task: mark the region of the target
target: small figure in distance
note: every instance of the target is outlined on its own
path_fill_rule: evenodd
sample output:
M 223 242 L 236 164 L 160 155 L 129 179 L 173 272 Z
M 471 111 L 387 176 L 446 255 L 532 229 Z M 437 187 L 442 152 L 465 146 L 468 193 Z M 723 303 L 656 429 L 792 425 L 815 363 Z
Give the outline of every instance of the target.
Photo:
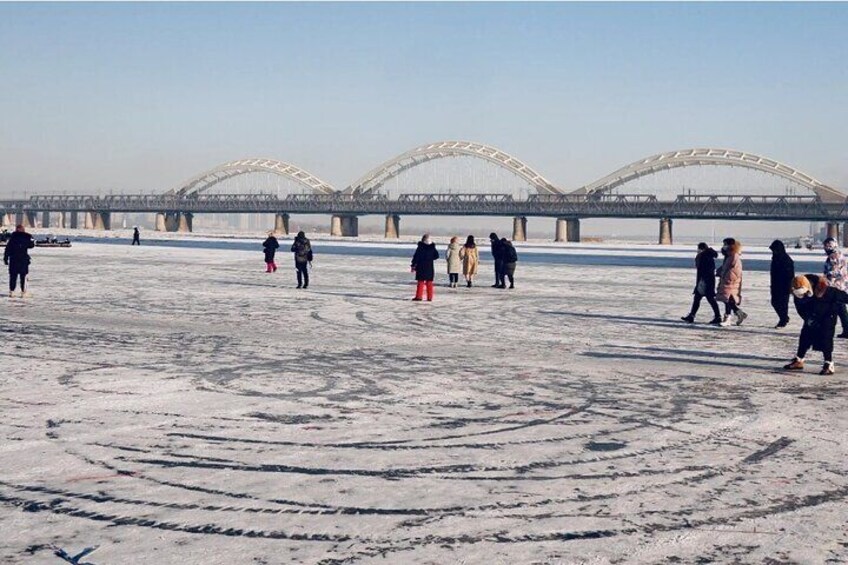
M 770 268 L 770 282 L 771 304 L 779 319 L 775 329 L 785 328 L 789 321 L 788 311 L 790 294 L 792 289 L 792 282 L 795 276 L 794 262 L 786 251 L 784 243 L 780 240 L 774 240 L 769 248 L 772 252 L 772 258 Z
M 517 252 L 512 243 L 507 238 L 502 238 L 501 242 L 503 258 L 502 277 L 502 286 L 499 288 L 507 288 L 503 279 L 504 275 L 509 281 L 509 289 L 514 289 L 514 275 L 518 259 Z
M 505 288 L 503 265 L 503 250 L 501 240 L 494 231 L 490 234 L 491 252 L 494 260 L 495 280 L 495 284 L 491 286 L 494 288 Z
M 9 236 L 4 249 L 4 264 L 9 267 L 9 297 L 12 298 L 16 289 L 18 279 L 20 280 L 21 298 L 31 297 L 31 294 L 26 289 L 26 282 L 28 274 L 29 266 L 31 260 L 28 251 L 36 246 L 31 235 L 26 232 L 23 225 L 17 225 L 15 231 Z
M 298 289 L 304 289 L 308 288 L 309 282 L 309 268 L 313 260 L 313 254 L 310 242 L 303 231 L 299 231 L 292 245 L 291 250 L 294 254 L 295 265 L 297 273 Z
M 272 230 L 267 234 L 268 236 L 262 245 L 264 250 L 264 259 L 266 266 L 266 273 L 276 272 L 277 268 L 275 261 L 275 256 L 276 252 L 279 247 L 279 243 Z
M 139 245 L 140 247 L 140 234 L 139 229 L 136 225 L 135 227 L 134 225 L 133 232 L 132 246 Z
M 804 370 L 804 359 L 807 352 L 811 349 L 822 352 L 825 361 L 819 375 L 834 375 L 833 352 L 835 328 L 839 309 L 848 302 L 848 294 L 828 284 L 823 276 L 807 274 L 796 276 L 791 283 L 796 309 L 804 322 L 799 338 L 797 353 L 791 362 L 784 366 L 784 370 L 799 371 Z
M 447 270 L 449 275 L 449 288 L 457 288 L 459 277 L 459 273 L 462 268 L 462 262 L 460 257 L 461 253 L 461 249 L 458 243 L 458 237 L 454 236 L 451 239 L 446 251 Z
M 824 240 L 823 245 L 824 250 L 827 256 L 824 266 L 824 274 L 827 284 L 836 288 L 842 291 L 848 290 L 848 266 L 845 258 L 839 248 L 837 241 L 834 238 L 830 237 Z M 838 316 L 840 320 L 842 331 L 838 337 L 841 338 L 848 338 L 848 310 L 844 304 L 838 308 Z
M 688 323 L 694 323 L 702 299 L 705 298 L 715 314 L 709 324 L 720 325 L 722 320 L 716 298 L 715 281 L 716 266 L 715 261 L 719 254 L 704 242 L 700 242 L 697 247 L 698 251 L 695 258 L 696 274 L 696 285 L 693 291 L 694 299 L 689 313 L 680 319 Z
M 411 262 L 411 271 L 415 273 L 415 277 L 417 282 L 416 294 L 412 301 L 422 301 L 426 288 L 427 301 L 432 301 L 434 294 L 434 261 L 438 259 L 439 255 L 435 245 L 432 241 L 429 234 L 424 234 L 416 249 Z
M 460 257 L 463 263 L 463 273 L 465 277 L 468 289 L 472 287 L 473 279 L 476 275 L 478 271 L 479 257 L 479 253 L 473 235 L 469 235 L 465 244 L 460 250 Z
M 717 300 L 725 304 L 725 315 L 721 325 L 726 326 L 730 324 L 730 314 L 736 314 L 736 325 L 741 325 L 748 315 L 738 306 L 741 304 L 742 278 L 743 273 L 741 257 L 741 243 L 732 238 L 724 238 L 721 250 L 724 260 L 716 275 L 720 278 L 717 293 Z

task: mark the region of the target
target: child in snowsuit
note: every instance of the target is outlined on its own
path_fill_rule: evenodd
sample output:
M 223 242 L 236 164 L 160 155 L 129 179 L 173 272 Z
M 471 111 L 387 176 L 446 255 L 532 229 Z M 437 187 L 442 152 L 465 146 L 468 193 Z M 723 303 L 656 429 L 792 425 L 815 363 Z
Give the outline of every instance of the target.
M 799 338 L 799 342 L 796 355 L 790 363 L 784 366 L 785 370 L 800 371 L 804 369 L 804 359 L 807 352 L 811 349 L 822 352 L 824 359 L 824 365 L 819 375 L 834 375 L 833 353 L 834 339 L 838 310 L 848 303 L 848 294 L 828 284 L 824 277 L 809 274 L 796 276 L 792 283 L 792 291 L 797 311 L 804 322 Z
M 435 276 L 434 261 L 440 257 L 435 245 L 431 240 L 429 234 L 425 234 L 419 243 L 411 261 L 411 269 L 415 274 L 417 283 L 416 294 L 412 301 L 422 301 L 426 288 L 427 300 L 432 302 L 434 293 L 434 285 L 433 281 Z
M 276 251 L 279 247 L 279 243 L 273 233 L 269 233 L 267 238 L 263 243 L 266 267 L 266 273 L 274 272 L 278 269 L 275 263 L 275 255 Z

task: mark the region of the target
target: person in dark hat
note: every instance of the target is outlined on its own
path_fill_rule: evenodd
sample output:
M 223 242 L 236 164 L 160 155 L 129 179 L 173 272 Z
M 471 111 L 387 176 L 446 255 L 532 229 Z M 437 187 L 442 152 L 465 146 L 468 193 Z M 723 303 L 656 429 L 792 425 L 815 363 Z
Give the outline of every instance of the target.
M 14 233 L 8 238 L 4 251 L 4 264 L 8 266 L 9 270 L 9 297 L 12 298 L 17 287 L 17 281 L 20 280 L 20 289 L 22 298 L 31 296 L 26 289 L 26 284 L 31 259 L 27 251 L 35 247 L 35 243 L 31 235 L 26 232 L 23 225 L 17 225 Z
M 491 252 L 494 260 L 495 280 L 495 284 L 491 286 L 494 288 L 505 288 L 504 255 L 503 245 L 501 240 L 495 232 L 490 233 Z
M 312 265 L 313 255 L 310 242 L 303 231 L 299 231 L 292 245 L 291 250 L 294 254 L 295 265 L 297 272 L 298 289 L 304 289 L 308 288 L 309 282 L 309 276 L 308 267 Z

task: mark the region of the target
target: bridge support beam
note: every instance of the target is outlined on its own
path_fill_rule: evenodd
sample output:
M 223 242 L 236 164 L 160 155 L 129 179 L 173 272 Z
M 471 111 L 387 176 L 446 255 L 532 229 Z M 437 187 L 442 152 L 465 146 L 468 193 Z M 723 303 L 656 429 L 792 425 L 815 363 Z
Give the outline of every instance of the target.
M 42 214 L 42 219 L 41 226 L 44 228 L 49 228 L 51 224 L 50 223 L 51 218 L 50 217 L 50 212 L 48 211 L 43 211 Z
M 523 216 L 514 217 L 513 228 L 513 233 L 512 240 L 521 242 L 526 241 L 527 218 Z
M 673 241 L 673 236 L 672 225 L 673 223 L 671 218 L 660 218 L 659 235 L 659 239 L 658 243 L 661 245 L 672 245 Z
M 24 211 L 18 213 L 16 217 L 16 225 L 22 225 L 26 228 L 37 228 L 37 213 L 29 211 Z
M 5 227 L 14 226 L 16 221 L 16 215 L 11 212 L 5 212 L 2 217 L 2 225 Z
M 400 232 L 399 224 L 400 222 L 400 216 L 395 214 L 387 214 L 385 220 L 385 238 L 391 238 L 395 239 L 399 238 Z
M 577 218 L 558 218 L 556 223 L 555 242 L 580 242 L 580 220 Z
M 165 227 L 167 232 L 176 232 L 179 226 L 179 213 L 165 213 Z
M 289 214 L 285 213 L 277 213 L 275 216 L 275 224 L 274 231 L 276 234 L 289 235 L 289 225 L 290 218 Z
M 89 212 L 93 225 L 92 229 L 104 231 L 111 230 L 111 213 L 107 212 Z
M 848 247 L 848 222 L 844 222 L 842 226 L 842 246 L 844 247 Z
M 342 215 L 333 215 L 331 219 L 331 235 L 335 236 L 352 237 L 358 236 L 358 216 Z
M 56 214 L 55 227 L 62 229 L 66 227 L 67 223 L 66 218 L 66 212 L 59 212 Z
M 177 232 L 188 233 L 192 232 L 193 226 L 193 214 L 184 212 L 177 214 Z
M 164 212 L 156 213 L 155 218 L 154 227 L 155 225 L 155 231 L 163 232 L 166 231 L 166 215 Z
M 71 212 L 70 215 L 70 228 L 73 229 L 78 229 L 79 225 L 79 213 L 77 212 Z
M 94 229 L 95 221 L 94 217 L 96 213 L 91 211 L 87 211 L 83 213 L 84 215 L 84 229 L 89 230 Z
M 826 222 L 826 238 L 833 238 L 839 241 L 839 224 L 835 222 Z

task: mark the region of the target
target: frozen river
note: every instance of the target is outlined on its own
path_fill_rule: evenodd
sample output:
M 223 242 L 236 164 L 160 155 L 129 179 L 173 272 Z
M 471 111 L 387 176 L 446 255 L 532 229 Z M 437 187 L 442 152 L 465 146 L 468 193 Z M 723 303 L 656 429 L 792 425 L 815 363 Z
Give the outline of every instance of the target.
M 519 263 L 516 291 L 489 289 L 491 262 L 485 262 L 479 288 L 437 288 L 435 303 L 410 303 L 413 287 L 406 255 L 318 253 L 309 291 L 295 290 L 290 254 L 282 253 L 277 274 L 264 274 L 261 252 L 225 246 L 185 247 L 80 243 L 69 249 L 35 249 L 30 300 L 4 299 L 0 431 L 0 559 L 6 563 L 60 563 L 55 547 L 73 554 L 98 545 L 84 560 L 98 565 L 122 563 L 640 563 L 843 563 L 848 561 L 848 419 L 848 343 L 837 343 L 835 377 L 819 377 L 817 353 L 804 376 L 778 371 L 793 355 L 800 323 L 794 313 L 789 329 L 777 333 L 768 301 L 768 274 L 760 270 L 745 274 L 745 307 L 751 316 L 743 327 L 686 326 L 678 319 L 688 311 L 692 285 L 691 255 L 680 254 L 681 269 L 666 266 L 667 250 L 611 249 L 609 265 L 527 260 Z

